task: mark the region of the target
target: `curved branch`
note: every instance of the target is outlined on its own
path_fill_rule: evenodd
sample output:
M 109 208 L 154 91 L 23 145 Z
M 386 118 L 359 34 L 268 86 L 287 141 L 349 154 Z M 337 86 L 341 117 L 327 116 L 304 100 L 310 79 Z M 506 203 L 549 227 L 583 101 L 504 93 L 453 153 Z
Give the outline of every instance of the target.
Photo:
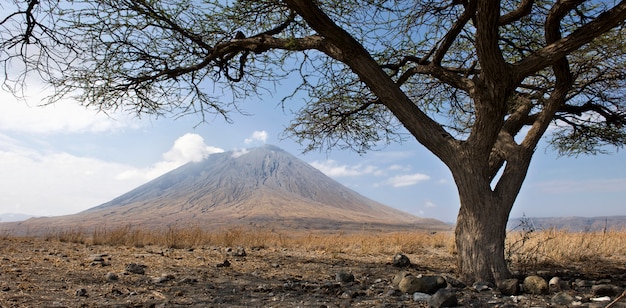
M 531 13 L 532 7 L 534 3 L 534 0 L 523 0 L 516 9 L 500 17 L 499 23 L 501 26 L 509 24 L 519 20 L 525 16 Z
M 550 43 L 545 47 L 537 51 L 533 54 L 517 62 L 513 66 L 519 80 L 542 69 L 551 65 L 571 52 L 576 50 L 583 45 L 589 43 L 599 35 L 608 31 L 620 24 L 626 19 L 626 0 L 622 0 L 619 4 L 599 15 L 595 19 L 574 31 L 569 35 L 554 42 Z

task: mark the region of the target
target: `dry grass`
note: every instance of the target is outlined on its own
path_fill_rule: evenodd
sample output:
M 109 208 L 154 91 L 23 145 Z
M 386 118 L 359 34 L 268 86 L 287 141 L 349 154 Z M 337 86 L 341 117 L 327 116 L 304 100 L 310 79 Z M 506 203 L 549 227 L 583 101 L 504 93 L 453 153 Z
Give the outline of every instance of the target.
M 138 247 L 154 245 L 177 249 L 204 246 L 236 247 L 293 248 L 331 253 L 381 254 L 437 252 L 452 255 L 456 253 L 453 234 L 449 232 L 432 233 L 420 231 L 412 232 L 383 232 L 337 233 L 278 231 L 274 230 L 235 228 L 225 229 L 218 231 L 208 231 L 196 226 L 184 228 L 172 227 L 161 230 L 143 229 L 129 226 L 114 228 L 101 228 L 89 233 L 81 229 L 71 229 L 47 233 L 46 240 L 79 243 L 87 245 L 100 245 Z M 505 255 L 511 266 L 523 271 L 535 270 L 545 264 L 560 264 L 594 262 L 605 260 L 623 260 L 626 256 L 626 231 L 582 232 L 570 232 L 551 229 L 542 231 L 528 230 L 508 233 Z

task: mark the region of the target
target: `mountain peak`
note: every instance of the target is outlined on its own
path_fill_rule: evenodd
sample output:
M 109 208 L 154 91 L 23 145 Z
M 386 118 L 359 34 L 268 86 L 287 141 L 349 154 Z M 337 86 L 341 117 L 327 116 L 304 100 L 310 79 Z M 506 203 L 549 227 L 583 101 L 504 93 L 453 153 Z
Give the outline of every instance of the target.
M 159 226 L 170 224 L 196 224 L 207 228 L 231 224 L 247 224 L 257 226 L 278 225 L 282 227 L 292 224 L 294 228 L 324 228 L 353 225 L 374 225 L 434 228 L 440 229 L 449 227 L 436 220 L 419 218 L 370 200 L 338 183 L 310 165 L 276 146 L 267 144 L 260 147 L 237 151 L 212 154 L 202 161 L 188 163 L 159 177 L 108 202 L 85 211 L 59 220 L 71 225 L 97 223 L 109 226 L 120 224 L 137 224 Z

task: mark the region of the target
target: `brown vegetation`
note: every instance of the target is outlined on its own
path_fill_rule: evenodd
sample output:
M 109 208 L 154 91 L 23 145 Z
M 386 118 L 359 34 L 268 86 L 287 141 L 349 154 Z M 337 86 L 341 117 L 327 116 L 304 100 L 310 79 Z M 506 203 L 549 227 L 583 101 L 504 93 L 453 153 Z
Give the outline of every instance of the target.
M 170 227 L 162 230 L 144 229 L 128 225 L 123 227 L 96 229 L 92 232 L 86 232 L 82 229 L 64 229 L 50 232 L 43 237 L 45 240 L 95 245 L 138 247 L 151 246 L 178 249 L 206 246 L 232 247 L 236 246 L 247 247 L 302 249 L 309 251 L 324 251 L 334 253 L 367 254 L 387 254 L 402 253 L 411 254 L 426 250 L 452 255 L 457 254 L 452 232 L 387 232 L 383 231 L 373 232 L 339 232 L 335 233 L 237 228 L 230 228 L 219 231 L 210 231 L 197 227 Z M 542 265 L 562 265 L 574 263 L 593 263 L 605 260 L 626 260 L 626 230 L 612 230 L 593 232 L 571 232 L 553 229 L 539 231 L 532 230 L 509 232 L 507 236 L 506 248 L 506 257 L 512 267 L 528 270 L 537 270 Z

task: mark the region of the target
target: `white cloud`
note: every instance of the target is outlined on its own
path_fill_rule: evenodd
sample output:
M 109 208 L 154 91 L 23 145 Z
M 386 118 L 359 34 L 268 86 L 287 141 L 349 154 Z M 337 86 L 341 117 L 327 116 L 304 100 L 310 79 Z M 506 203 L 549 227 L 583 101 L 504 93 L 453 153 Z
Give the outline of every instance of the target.
M 140 178 L 146 180 L 151 180 L 165 173 L 183 165 L 189 162 L 198 162 L 203 160 L 211 154 L 224 152 L 224 149 L 206 145 L 203 138 L 199 134 L 187 133 L 177 139 L 171 149 L 167 152 L 163 154 L 163 160 L 156 163 L 149 168 L 139 169 L 133 169 L 127 170 L 117 175 L 118 179 Z
M 171 150 L 163 154 L 163 158 L 168 162 L 185 163 L 192 161 L 197 162 L 204 160 L 209 155 L 215 153 L 221 153 L 225 151 L 223 149 L 206 145 L 203 139 L 199 134 L 187 133 L 176 140 Z
M 426 181 L 430 179 L 430 176 L 429 176 L 425 174 L 415 173 L 417 174 L 412 174 L 395 176 L 390 178 L 386 181 L 386 184 L 395 187 L 401 187 L 414 185 L 420 182 Z
M 333 177 L 342 177 L 359 176 L 369 174 L 379 175 L 380 170 L 376 166 L 368 165 L 354 165 L 356 166 L 341 165 L 337 162 L 333 160 L 327 160 L 322 162 L 316 161 L 311 162 L 310 165 L 311 165 L 322 172 L 328 176 Z
M 0 133 L 0 186 L 2 190 L 0 197 L 0 213 L 10 212 L 37 215 L 61 215 L 75 213 L 99 205 L 112 199 L 187 162 L 200 160 L 213 153 L 223 152 L 224 150 L 206 145 L 200 136 L 193 134 L 187 134 L 177 139 L 171 150 L 163 154 L 163 160 L 158 162 L 147 168 L 138 168 L 133 166 L 106 161 L 94 158 L 76 156 L 66 152 L 35 150 L 21 145 L 19 141 Z
M 65 152 L 49 153 L 44 153 L 14 145 L 11 149 L 0 148 L 0 169 L 4 175 L 0 177 L 0 186 L 2 190 L 0 197 L 1 212 L 12 212 L 39 215 L 58 215 L 74 213 L 107 201 L 133 187 L 140 185 L 142 181 L 135 179 L 115 180 L 116 175 L 132 167 L 121 164 L 106 162 L 101 160 L 74 156 Z
M 248 153 L 248 151 L 247 149 L 243 149 L 239 150 L 235 149 L 234 151 L 233 149 L 233 153 L 230 157 L 237 158 L 244 155 Z
M 35 95 L 30 96 L 26 102 L 16 99 L 11 93 L 0 90 L 0 126 L 0 131 L 8 131 L 43 134 L 89 132 L 95 133 L 119 130 L 128 127 L 137 128 L 141 122 L 124 113 L 115 113 L 107 114 L 86 108 L 73 101 L 65 100 L 49 105 L 40 105 L 46 94 L 34 91 Z
M 262 131 L 254 131 L 251 136 L 250 138 L 247 138 L 244 140 L 245 144 L 249 144 L 255 141 L 259 141 L 263 143 L 264 143 L 267 141 L 268 135 L 266 131 L 264 130 Z
M 436 208 L 437 206 L 434 202 L 430 201 L 426 201 L 424 204 L 424 207 L 427 208 Z

